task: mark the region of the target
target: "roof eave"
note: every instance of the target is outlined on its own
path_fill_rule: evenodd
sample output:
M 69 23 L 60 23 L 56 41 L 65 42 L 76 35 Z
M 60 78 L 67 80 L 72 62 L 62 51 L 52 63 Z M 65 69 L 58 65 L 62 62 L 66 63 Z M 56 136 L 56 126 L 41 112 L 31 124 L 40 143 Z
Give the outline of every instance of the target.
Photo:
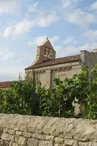
M 50 66 L 61 64 L 68 63 L 81 61 L 80 60 L 79 58 L 78 60 L 76 60 L 65 62 L 54 64 L 45 65 L 41 66 L 34 66 L 26 68 L 24 69 L 26 70 L 30 70 L 34 69 L 39 68 Z

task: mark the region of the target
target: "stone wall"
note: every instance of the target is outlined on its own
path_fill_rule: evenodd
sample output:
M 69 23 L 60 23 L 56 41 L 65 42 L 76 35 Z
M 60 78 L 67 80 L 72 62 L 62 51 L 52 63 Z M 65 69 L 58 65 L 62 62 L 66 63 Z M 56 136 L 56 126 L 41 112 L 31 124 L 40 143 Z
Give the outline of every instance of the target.
M 0 146 L 97 146 L 97 121 L 92 121 L 94 120 L 88 121 L 90 120 L 74 119 L 59 118 L 45 117 L 26 116 L 16 115 L 12 115 L 0 114 Z
M 91 78 L 91 74 L 92 76 L 91 71 L 91 69 L 95 66 L 93 65 L 97 64 L 97 50 L 94 49 L 93 52 L 89 52 L 85 50 L 82 50 L 81 53 L 81 65 L 85 65 L 88 66 L 88 73 L 90 78 Z
M 34 69 L 30 72 L 34 72 L 34 76 L 35 74 L 34 78 L 39 80 L 41 83 L 42 87 L 50 88 L 54 87 L 54 79 L 57 78 L 61 78 L 59 79 L 63 80 L 67 77 L 71 77 L 75 74 L 79 74 L 81 70 L 81 66 L 79 61 L 77 61 L 75 62 L 67 63 L 55 65 L 44 67 Z M 26 75 L 27 73 L 28 72 L 30 71 L 26 71 Z

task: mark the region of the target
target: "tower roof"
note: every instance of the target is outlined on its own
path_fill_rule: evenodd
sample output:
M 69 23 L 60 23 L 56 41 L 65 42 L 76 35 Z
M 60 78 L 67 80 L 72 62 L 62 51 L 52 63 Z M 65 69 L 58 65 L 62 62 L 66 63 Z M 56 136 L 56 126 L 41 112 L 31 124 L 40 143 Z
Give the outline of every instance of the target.
M 37 46 L 40 47 L 46 44 L 46 43 L 50 43 L 51 46 L 53 47 L 50 41 L 48 38 L 48 36 L 45 41 L 40 45 Z

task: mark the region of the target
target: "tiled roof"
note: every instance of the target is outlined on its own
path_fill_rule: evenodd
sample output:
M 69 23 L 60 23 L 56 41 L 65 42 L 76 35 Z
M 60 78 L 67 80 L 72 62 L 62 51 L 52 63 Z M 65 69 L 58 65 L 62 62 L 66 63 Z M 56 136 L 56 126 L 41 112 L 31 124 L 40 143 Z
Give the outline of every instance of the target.
M 0 88 L 8 88 L 12 86 L 13 82 L 14 81 L 7 81 L 5 82 L 0 82 Z
M 76 56 L 71 56 L 60 58 L 55 59 L 47 61 L 46 61 L 39 63 L 36 62 L 35 64 L 30 66 L 24 69 L 27 70 L 37 68 L 45 67 L 48 66 L 61 64 L 66 63 L 79 61 L 80 59 L 80 55 L 74 55 Z

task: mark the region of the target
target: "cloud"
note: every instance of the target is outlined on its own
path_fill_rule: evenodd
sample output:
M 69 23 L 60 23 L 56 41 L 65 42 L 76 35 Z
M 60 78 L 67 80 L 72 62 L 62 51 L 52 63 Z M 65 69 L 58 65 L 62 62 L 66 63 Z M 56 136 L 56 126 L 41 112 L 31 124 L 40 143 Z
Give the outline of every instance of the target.
M 91 10 L 97 10 L 97 1 L 95 2 L 91 5 Z
M 61 57 L 74 55 L 80 52 L 80 49 L 74 46 L 70 45 L 66 46 L 56 46 L 55 48 L 57 57 Z
M 15 63 L 20 59 L 15 52 L 11 51 L 11 49 L 7 48 L 0 48 L 0 81 L 3 80 L 13 80 L 18 79 L 18 76 L 20 72 L 24 77 L 24 67 L 22 66 L 19 65 L 21 64 Z M 14 56 L 17 56 L 17 59 L 15 59 L 16 57 Z
M 93 41 L 97 40 L 97 30 L 88 30 L 90 31 L 86 31 L 84 34 L 85 37 L 92 41 Z
M 62 4 L 64 8 L 68 8 L 69 6 L 69 8 L 74 6 L 74 4 L 75 6 L 78 1 L 79 0 L 62 0 Z
M 38 4 L 38 2 L 37 2 L 33 4 L 29 6 L 28 7 L 28 12 L 36 12 Z
M 52 24 L 53 23 L 57 20 L 57 17 L 55 12 L 50 12 L 52 13 L 48 12 L 40 12 L 36 18 L 35 20 L 34 18 L 34 25 L 41 26 L 41 27 L 45 27 Z
M 3 35 L 5 37 L 13 36 L 15 35 L 19 35 L 23 34 L 27 32 L 33 27 L 35 26 L 46 27 L 50 25 L 56 21 L 57 17 L 55 13 L 54 12 L 48 13 L 49 12 L 44 12 L 42 13 L 41 13 L 32 20 L 30 20 L 24 19 L 24 20 L 13 25 L 9 25 L 9 26 L 5 28 Z
M 84 11 L 80 9 L 73 9 L 71 10 L 66 13 L 65 14 L 65 19 L 69 22 L 73 24 L 82 25 L 86 26 L 87 25 L 94 24 L 92 23 L 97 23 L 96 20 L 96 16 L 94 14 Z
M 59 40 L 60 40 L 60 37 L 58 36 L 52 36 L 54 37 L 50 37 L 49 40 L 51 40 L 52 43 L 54 43 Z
M 25 74 L 23 68 L 25 67 L 23 66 L 19 66 L 21 67 L 16 66 L 14 67 L 0 67 L 0 81 L 4 81 L 9 80 L 7 81 L 14 80 L 18 80 L 19 74 L 21 74 L 24 79 Z
M 91 42 L 93 43 L 89 42 L 87 43 L 86 43 L 78 48 L 81 50 L 84 50 L 93 51 L 93 49 L 97 48 L 97 42 Z
M 20 22 L 15 24 L 16 25 L 10 26 L 9 26 L 6 28 L 5 29 L 3 35 L 5 37 L 7 37 L 15 35 L 20 35 L 26 32 L 33 26 L 33 22 L 25 19 L 24 20 Z
M 19 4 L 19 0 L 0 0 L 0 13 L 9 13 L 16 12 L 17 8 L 18 10 Z
M 72 55 L 80 54 L 81 49 L 82 50 L 93 51 L 93 49 L 97 48 L 97 42 L 92 42 L 94 43 L 89 42 L 91 43 L 87 42 L 89 43 L 85 43 L 82 45 L 77 47 L 73 45 L 63 46 L 59 45 L 61 46 L 55 46 L 56 53 L 57 57 L 71 56 Z
M 0 48 L 0 61 L 4 61 L 8 60 L 8 59 L 13 57 L 13 52 L 11 52 L 9 48 Z
M 73 43 L 77 42 L 73 39 L 75 39 L 75 36 L 71 36 L 67 37 L 68 38 L 64 41 L 64 45 L 68 45 L 69 43 Z
M 25 68 L 30 65 L 30 64 L 32 61 L 33 58 L 34 60 L 36 53 L 35 55 L 35 50 L 30 50 L 27 52 L 20 52 L 22 51 L 16 52 L 8 48 L 0 48 L 0 81 L 3 80 L 17 80 L 20 72 L 21 73 L 23 78 L 25 74 L 24 68 Z
M 33 40 L 28 42 L 29 47 L 30 46 L 37 45 L 38 46 L 42 44 L 46 41 L 47 36 L 43 35 L 45 36 L 41 36 L 37 37 Z M 54 43 L 60 39 L 60 37 L 58 36 L 54 36 L 49 38 L 48 39 L 53 43 Z

